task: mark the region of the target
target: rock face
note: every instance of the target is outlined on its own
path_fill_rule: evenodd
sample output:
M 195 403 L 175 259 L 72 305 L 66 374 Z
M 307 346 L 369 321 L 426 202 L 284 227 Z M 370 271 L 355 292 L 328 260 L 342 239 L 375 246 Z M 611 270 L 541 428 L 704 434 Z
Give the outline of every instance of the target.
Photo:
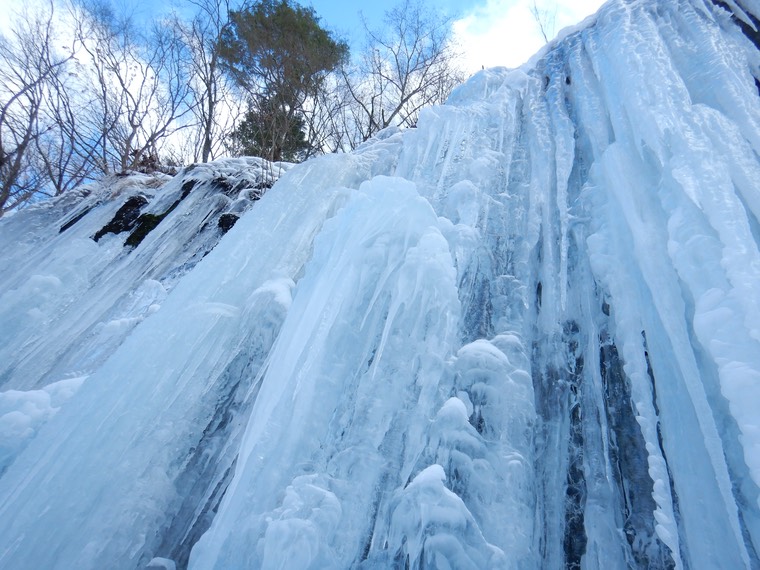
M 148 204 L 148 199 L 140 195 L 136 195 L 128 198 L 124 205 L 119 208 L 111 221 L 102 228 L 93 236 L 93 240 L 97 242 L 104 236 L 109 233 L 116 234 L 127 231 L 132 230 L 140 217 L 140 211 L 142 207 Z M 84 216 L 78 213 L 69 221 L 62 226 L 60 232 L 67 230 Z M 82 214 L 88 213 L 90 209 L 85 209 Z
M 110 189 L 95 188 L 2 219 L 0 325 L 6 340 L 0 348 L 0 567 L 13 568 L 136 568 L 174 562 L 178 568 L 760 568 L 760 111 L 757 0 L 735 2 L 612 0 L 593 18 L 544 50 L 523 68 L 483 70 L 454 92 L 446 106 L 424 110 L 415 130 L 387 130 L 351 155 L 324 156 L 291 169 L 269 190 L 272 166 L 254 160 L 200 166 L 169 181 L 129 179 Z M 138 243 L 124 245 L 147 215 L 160 218 Z M 144 196 L 148 203 L 123 211 L 132 196 Z M 129 222 L 104 232 L 117 217 Z
M 220 216 L 217 224 L 221 231 L 224 233 L 228 232 L 235 224 L 238 221 L 239 217 L 238 215 L 231 213 L 225 213 Z
M 11 216 L 0 223 L 1 262 L 3 267 L 0 315 L 5 338 L 0 348 L 0 390 L 34 390 L 63 378 L 90 374 L 102 364 L 136 326 L 162 302 L 168 292 L 216 245 L 223 234 L 218 222 L 226 216 L 239 216 L 260 198 L 263 187 L 270 186 L 290 165 L 268 163 L 259 159 L 234 159 L 186 168 L 173 178 L 160 174 L 109 178 Z

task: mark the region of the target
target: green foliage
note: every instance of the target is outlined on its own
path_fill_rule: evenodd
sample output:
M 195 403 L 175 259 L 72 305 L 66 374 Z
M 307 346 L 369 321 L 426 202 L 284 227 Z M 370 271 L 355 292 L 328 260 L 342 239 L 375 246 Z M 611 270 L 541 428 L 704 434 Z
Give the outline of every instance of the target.
M 288 156 L 292 158 L 305 146 L 302 130 L 304 106 L 318 96 L 323 88 L 325 77 L 348 57 L 348 48 L 345 42 L 338 40 L 320 26 L 319 19 L 313 9 L 301 7 L 288 0 L 260 0 L 244 10 L 231 12 L 230 17 L 231 25 L 222 36 L 220 55 L 223 64 L 240 88 L 246 93 L 249 103 L 249 112 L 234 134 L 235 146 L 244 149 L 256 149 L 261 156 L 275 160 Z
M 298 115 L 290 118 L 278 107 L 271 105 L 262 105 L 256 108 L 250 108 L 231 136 L 232 140 L 232 148 L 235 154 L 253 156 L 264 156 L 276 161 L 282 160 L 292 162 L 298 162 L 309 147 L 303 130 L 304 124 L 302 119 Z
M 269 98 L 276 95 L 294 102 L 303 92 L 311 93 L 320 87 L 326 73 L 336 68 L 348 54 L 348 46 L 334 37 L 319 25 L 319 18 L 312 9 L 296 5 L 287 0 L 262 0 L 245 10 L 230 13 L 232 25 L 222 37 L 222 56 L 238 84 L 249 91 L 258 91 L 262 87 Z

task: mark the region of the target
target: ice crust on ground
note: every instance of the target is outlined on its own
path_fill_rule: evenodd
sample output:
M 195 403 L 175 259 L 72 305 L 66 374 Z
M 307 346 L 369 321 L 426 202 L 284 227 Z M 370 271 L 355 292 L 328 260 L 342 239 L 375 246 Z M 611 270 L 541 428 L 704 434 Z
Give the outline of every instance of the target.
M 172 179 L 140 176 L 113 179 L 20 212 L 0 221 L 0 280 L 0 568 L 268 568 L 694 568 L 760 568 L 760 61 L 757 2 L 613 0 L 518 69 L 484 69 L 455 90 L 446 106 L 424 109 L 414 130 L 387 129 L 352 154 L 323 156 L 295 167 L 252 159 L 226 160 L 189 169 Z M 226 234 L 217 223 L 223 213 L 240 217 Z M 161 218 L 149 231 L 138 221 Z

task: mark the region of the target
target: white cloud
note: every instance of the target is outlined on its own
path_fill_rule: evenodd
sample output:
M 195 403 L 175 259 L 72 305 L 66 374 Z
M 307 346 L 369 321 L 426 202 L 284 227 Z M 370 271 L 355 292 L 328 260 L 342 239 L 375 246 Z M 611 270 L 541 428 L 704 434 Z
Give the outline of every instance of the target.
M 472 73 L 484 67 L 499 66 L 516 67 L 525 62 L 545 44 L 544 40 L 530 9 L 533 0 L 484 0 L 464 16 L 454 23 L 455 34 L 464 54 L 465 72 Z M 554 15 L 554 27 L 547 33 L 554 35 L 567 26 L 577 24 L 587 16 L 593 13 L 603 4 L 603 0 L 566 0 L 554 2 L 547 0 L 536 1 L 538 8 Z
M 12 23 L 14 20 L 22 10 L 25 4 L 22 0 L 7 0 L 3 6 L 3 16 L 0 20 L 0 33 L 6 37 L 12 35 Z

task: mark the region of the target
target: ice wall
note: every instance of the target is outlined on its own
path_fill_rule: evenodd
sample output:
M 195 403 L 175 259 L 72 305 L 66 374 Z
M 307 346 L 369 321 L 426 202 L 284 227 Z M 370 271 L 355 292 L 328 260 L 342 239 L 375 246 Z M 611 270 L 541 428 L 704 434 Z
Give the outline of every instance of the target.
M 0 380 L 0 567 L 15 568 L 374 568 L 759 568 L 760 535 L 760 6 L 755 0 L 739 2 L 612 0 L 598 14 L 548 47 L 522 68 L 483 70 L 454 92 L 446 106 L 424 110 L 415 129 L 385 131 L 351 155 L 325 156 L 291 169 L 254 204 L 272 178 L 270 166 L 258 161 L 219 163 L 184 173 L 162 186 L 128 178 L 111 189 L 85 192 L 11 216 L 0 223 L 2 250 Z M 245 213 L 223 237 L 221 213 Z

